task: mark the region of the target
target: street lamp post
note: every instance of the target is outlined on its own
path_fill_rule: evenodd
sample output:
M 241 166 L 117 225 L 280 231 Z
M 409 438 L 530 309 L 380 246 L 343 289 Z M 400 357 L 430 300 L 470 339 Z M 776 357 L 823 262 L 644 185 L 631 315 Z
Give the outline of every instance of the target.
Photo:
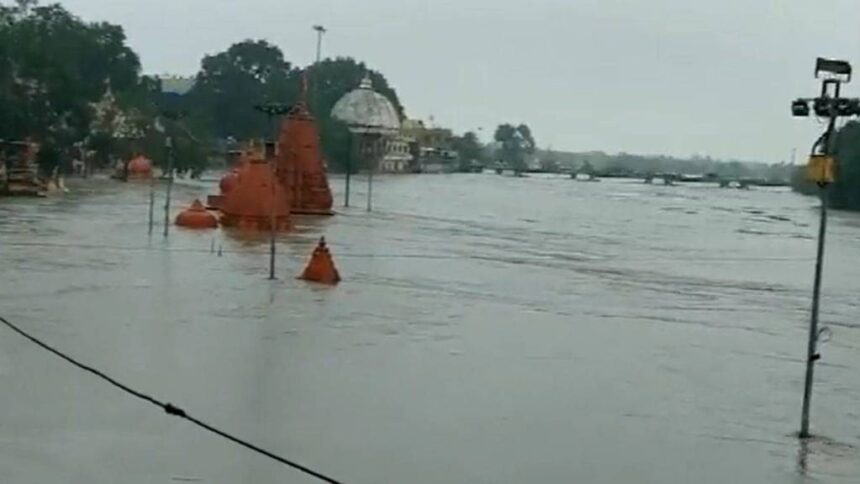
M 851 80 L 851 67 L 849 62 L 818 58 L 815 71 L 816 78 L 823 78 L 820 97 L 812 99 L 797 98 L 792 104 L 792 115 L 799 117 L 809 116 L 811 103 L 816 117 L 828 119 L 827 129 L 814 144 L 807 169 L 807 177 L 818 185 L 820 198 L 820 218 L 811 313 L 808 340 L 805 379 L 800 431 L 798 436 L 803 439 L 810 438 L 809 422 L 815 362 L 821 357 L 817 352 L 817 345 L 820 334 L 818 327 L 824 251 L 827 219 L 827 189 L 834 179 L 835 163 L 833 158 L 836 133 L 836 122 L 839 117 L 847 117 L 860 115 L 860 98 L 841 98 L 841 85 Z
M 276 187 L 277 179 L 276 160 L 273 152 L 268 154 L 268 141 L 266 144 L 267 155 L 269 159 L 272 181 L 272 204 L 270 214 L 270 263 L 269 280 L 276 280 L 275 273 L 276 243 L 276 233 L 277 229 L 276 214 L 277 207 L 276 200 Z M 276 140 L 274 121 L 275 118 L 289 111 L 289 106 L 285 104 L 272 102 L 264 104 L 256 105 L 253 108 L 267 115 L 268 126 L 270 133 L 272 146 L 274 147 Z
M 170 210 L 171 194 L 174 177 L 174 158 L 173 153 L 174 149 L 173 144 L 173 140 L 171 136 L 167 136 L 165 139 L 165 145 L 167 161 L 167 186 L 166 190 L 164 211 L 165 215 L 164 219 L 163 236 L 168 237 L 170 222 Z
M 321 53 L 322 39 L 323 35 L 328 31 L 324 26 L 320 25 L 314 25 L 313 28 L 317 33 L 316 55 L 316 59 L 315 63 L 318 64 L 321 60 Z
M 349 207 L 350 191 L 350 180 L 352 168 L 352 162 L 355 157 L 358 150 L 358 144 L 354 135 L 350 135 L 350 150 L 346 160 L 346 169 L 345 190 L 344 207 Z
M 166 132 L 165 144 L 167 167 L 167 185 L 165 198 L 163 235 L 165 238 L 169 235 L 171 194 L 174 180 L 174 139 L 166 129 L 159 121 L 156 126 L 156 129 L 162 132 Z M 161 117 L 171 121 L 174 128 L 179 127 L 179 121 L 185 117 L 186 112 L 182 109 L 181 96 L 174 93 L 162 92 L 158 100 L 158 106 Z
M 320 79 L 319 70 L 319 65 L 321 61 L 321 52 L 323 35 L 328 31 L 324 26 L 318 24 L 313 26 L 313 30 L 317 32 L 316 53 L 315 62 L 313 66 L 312 93 L 312 103 L 311 110 L 314 111 L 319 109 L 319 83 Z

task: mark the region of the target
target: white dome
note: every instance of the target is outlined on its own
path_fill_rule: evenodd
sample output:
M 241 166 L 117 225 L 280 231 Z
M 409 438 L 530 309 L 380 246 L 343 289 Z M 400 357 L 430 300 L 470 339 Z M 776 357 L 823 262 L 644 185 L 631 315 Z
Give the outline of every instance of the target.
M 357 133 L 386 134 L 394 134 L 399 130 L 400 126 L 399 116 L 395 107 L 385 96 L 373 90 L 370 78 L 365 75 L 358 88 L 346 94 L 336 102 L 332 110 L 332 117 L 346 123 L 351 131 Z

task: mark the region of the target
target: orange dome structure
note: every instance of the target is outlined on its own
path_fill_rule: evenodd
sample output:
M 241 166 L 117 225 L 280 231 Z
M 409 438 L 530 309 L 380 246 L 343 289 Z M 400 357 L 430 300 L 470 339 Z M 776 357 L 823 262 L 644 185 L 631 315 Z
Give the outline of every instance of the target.
M 128 162 L 126 169 L 128 179 L 150 179 L 153 175 L 153 166 L 151 161 L 142 155 L 139 155 Z
M 219 188 L 222 195 L 226 194 L 235 187 L 238 181 L 238 169 L 234 168 L 229 172 L 222 177 L 219 182 Z
M 337 284 L 341 279 L 338 271 L 335 266 L 330 252 L 326 244 L 324 236 L 322 237 L 313 252 L 310 261 L 300 277 L 300 279 L 315 282 L 332 285 Z
M 321 152 L 319 137 L 315 120 L 308 111 L 304 101 L 300 101 L 290 111 L 281 125 L 279 136 L 278 174 L 282 184 L 291 192 L 293 205 L 291 212 L 301 214 L 332 215 L 332 195 L 328 182 Z
M 234 188 L 238 182 L 238 168 L 233 168 L 230 172 L 226 173 L 219 181 L 219 185 L 220 195 L 207 195 L 207 208 L 215 210 L 219 210 L 223 207 L 223 202 L 226 193 L 230 192 Z
M 236 170 L 235 185 L 224 194 L 220 209 L 222 213 L 221 223 L 225 226 L 253 230 L 270 230 L 273 217 L 275 230 L 288 230 L 290 226 L 290 193 L 280 184 L 278 179 L 272 172 L 272 168 L 268 162 L 257 153 L 247 153 Z
M 205 208 L 199 199 L 195 199 L 189 208 L 180 212 L 176 218 L 175 225 L 195 229 L 202 229 L 215 228 L 219 225 L 217 218 Z

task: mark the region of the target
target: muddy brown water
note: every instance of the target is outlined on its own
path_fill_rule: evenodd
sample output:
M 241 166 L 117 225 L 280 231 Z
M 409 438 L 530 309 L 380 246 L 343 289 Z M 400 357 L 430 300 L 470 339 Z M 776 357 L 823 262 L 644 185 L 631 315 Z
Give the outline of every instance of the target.
M 364 180 L 357 179 L 352 207 L 329 219 L 298 218 L 296 231 L 279 239 L 278 281 L 267 281 L 267 241 L 217 231 L 193 232 L 174 228 L 166 241 L 161 235 L 163 195 L 157 199 L 155 235 L 147 237 L 147 186 L 99 180 L 73 182 L 67 196 L 42 199 L 0 199 L 0 313 L 34 334 L 135 387 L 181 406 L 201 419 L 350 483 L 715 483 L 858 482 L 860 478 L 860 271 L 860 216 L 833 213 L 827 246 L 822 321 L 833 331 L 817 370 L 811 423 L 818 437 L 802 448 L 792 434 L 798 427 L 817 220 L 816 201 L 778 189 L 728 190 L 705 186 L 654 187 L 626 179 L 587 183 L 551 176 L 516 178 L 485 174 L 377 177 L 373 214 L 364 212 Z M 316 481 L 166 415 L 70 366 L 0 327 L 0 482 L 20 484 L 73 483 L 310 483 Z M 316 287 L 294 279 L 321 234 L 327 237 L 345 282 L 335 288 Z M 213 189 L 213 183 L 187 183 L 176 187 L 177 209 Z M 342 179 L 333 179 L 339 203 Z

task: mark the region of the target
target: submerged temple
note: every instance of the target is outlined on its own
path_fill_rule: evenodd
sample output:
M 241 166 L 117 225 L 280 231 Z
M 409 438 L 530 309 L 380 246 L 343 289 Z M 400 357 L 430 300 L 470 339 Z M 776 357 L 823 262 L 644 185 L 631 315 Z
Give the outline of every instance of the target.
M 316 121 L 309 112 L 304 101 L 299 101 L 281 122 L 276 145 L 271 143 L 262 150 L 252 143 L 248 148 L 240 153 L 231 170 L 222 177 L 219 184 L 220 195 L 208 197 L 208 206 L 222 212 L 222 225 L 264 230 L 270 228 L 273 209 L 275 213 L 275 225 L 277 230 L 287 230 L 290 226 L 290 214 L 332 215 L 333 200 L 322 155 Z
M 222 196 L 219 202 L 221 213 L 221 222 L 223 226 L 252 230 L 270 230 L 273 226 L 277 230 L 288 230 L 291 225 L 290 213 L 292 204 L 289 189 L 284 187 L 273 171 L 273 165 L 264 153 L 252 148 L 241 156 L 237 167 L 222 180 Z
M 331 215 L 333 201 L 321 152 L 319 136 L 315 120 L 309 112 L 304 101 L 300 101 L 289 112 L 281 125 L 278 141 L 278 176 L 283 186 L 291 191 L 293 207 L 291 212 L 299 214 Z

